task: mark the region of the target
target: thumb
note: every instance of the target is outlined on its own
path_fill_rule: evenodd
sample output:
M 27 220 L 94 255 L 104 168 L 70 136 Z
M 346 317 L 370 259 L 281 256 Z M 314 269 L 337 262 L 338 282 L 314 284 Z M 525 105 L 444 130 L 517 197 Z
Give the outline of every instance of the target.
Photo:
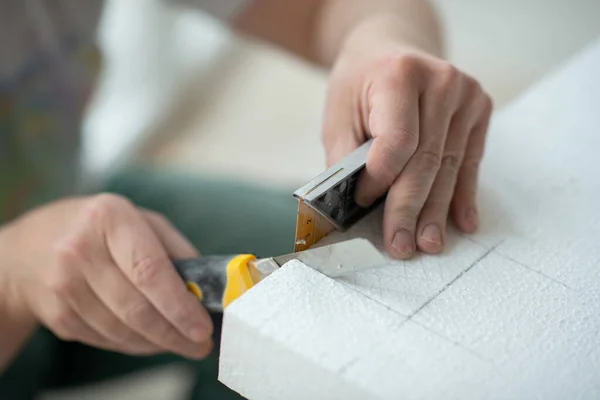
M 175 259 L 182 259 L 195 258 L 199 256 L 199 251 L 162 215 L 152 211 L 144 210 L 143 215 L 145 219 L 148 223 L 165 248 L 170 258 Z

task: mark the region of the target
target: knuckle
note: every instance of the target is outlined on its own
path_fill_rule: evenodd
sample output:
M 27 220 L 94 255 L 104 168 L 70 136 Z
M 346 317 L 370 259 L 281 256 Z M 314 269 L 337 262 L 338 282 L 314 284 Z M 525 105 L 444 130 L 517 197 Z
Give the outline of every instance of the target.
M 67 274 L 61 274 L 61 276 L 54 277 L 47 282 L 47 288 L 53 293 L 57 295 L 65 298 L 69 298 L 73 296 L 74 290 L 73 285 L 69 279 L 65 276 Z
M 106 323 L 106 331 L 111 341 L 115 344 L 120 346 L 125 345 L 131 342 L 133 334 L 133 332 L 127 328 L 122 324 L 115 319 Z
M 69 239 L 62 242 L 57 243 L 54 247 L 53 253 L 57 264 L 60 267 L 67 267 L 71 266 L 76 265 L 81 262 L 81 256 L 83 252 L 83 245 L 81 241 L 74 239 Z
M 478 81 L 472 76 L 466 73 L 461 73 L 464 84 L 470 86 L 468 87 L 478 88 L 480 89 L 481 87 Z
M 485 115 L 490 115 L 492 111 L 494 108 L 494 104 L 493 100 L 488 94 L 484 94 L 484 111 Z
M 159 274 L 161 267 L 166 261 L 161 258 L 153 256 L 147 256 L 138 259 L 133 263 L 132 268 L 132 279 L 133 283 L 139 286 L 142 286 L 154 281 L 155 277 Z
M 115 211 L 123 207 L 131 206 L 130 205 L 129 201 L 123 197 L 112 193 L 102 193 L 94 196 L 90 201 L 86 211 L 87 218 L 94 222 L 103 221 L 110 217 Z
M 125 310 L 123 317 L 125 323 L 130 326 L 134 326 L 139 328 L 142 330 L 146 330 L 150 329 L 153 325 L 154 314 L 152 305 L 147 301 L 140 301 L 129 307 Z
M 441 159 L 440 154 L 434 151 L 428 150 L 423 150 L 415 153 L 415 160 L 420 170 L 429 171 L 436 171 L 440 169 L 441 163 Z
M 88 241 L 85 235 L 80 234 L 76 234 L 57 241 L 53 247 L 53 252 L 56 264 L 60 267 L 69 267 L 80 266 L 89 259 L 88 255 L 89 249 Z
M 452 172 L 456 172 L 459 170 L 462 158 L 463 157 L 459 154 L 455 153 L 446 153 L 442 158 L 441 167 L 447 170 Z
M 466 90 L 467 94 L 471 96 L 475 96 L 480 93 L 482 93 L 482 89 L 480 83 L 474 78 L 468 75 L 464 75 L 463 78 L 464 85 L 466 86 Z
M 47 318 L 47 323 L 52 329 L 61 339 L 66 340 L 70 340 L 75 338 L 74 332 L 72 332 L 71 328 L 74 317 L 72 312 L 67 306 L 63 305 L 59 305 L 52 308 L 49 312 Z
M 161 225 L 170 225 L 170 223 L 166 217 L 162 214 L 154 211 L 146 211 L 148 218 L 155 222 L 156 224 Z
M 480 162 L 480 157 L 476 155 L 471 155 L 473 156 L 466 157 L 463 161 L 461 166 L 461 170 L 471 173 L 475 173 L 479 170 Z
M 162 214 L 152 210 L 145 209 L 144 211 L 149 218 L 155 220 L 163 220 L 165 219 L 163 215 Z
M 449 63 L 443 62 L 437 68 L 437 73 L 439 77 L 440 83 L 440 88 L 445 91 L 452 91 L 456 89 L 459 82 L 460 82 L 462 74 L 456 67 Z
M 404 77 L 417 75 L 421 67 L 421 61 L 417 55 L 401 52 L 389 52 L 383 59 L 383 63 L 388 72 L 394 76 L 402 76 Z
M 76 281 L 69 269 L 65 267 L 60 267 L 55 269 L 54 269 L 49 277 L 46 281 L 46 288 L 52 293 L 62 298 L 71 298 L 75 296 L 76 288 L 75 289 Z

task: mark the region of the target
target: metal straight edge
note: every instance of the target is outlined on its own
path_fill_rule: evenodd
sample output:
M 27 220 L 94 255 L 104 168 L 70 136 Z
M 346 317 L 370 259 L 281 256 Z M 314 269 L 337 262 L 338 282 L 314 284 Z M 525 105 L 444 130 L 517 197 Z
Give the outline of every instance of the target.
M 253 261 L 254 266 L 258 272 L 261 280 L 269 275 L 290 261 L 295 259 L 303 263 L 313 269 L 329 277 L 337 277 L 367 269 L 379 267 L 386 264 L 387 259 L 369 240 L 361 238 L 357 238 L 311 249 L 275 257 L 266 258 Z
M 336 277 L 366 269 L 375 268 L 386 264 L 387 259 L 368 239 L 357 238 L 299 252 L 271 258 L 278 266 L 282 266 L 286 263 L 294 259 L 298 260 L 317 271 L 331 277 Z
M 370 139 L 350 154 L 334 165 L 330 167 L 317 176 L 308 183 L 294 192 L 294 197 L 309 203 L 317 199 L 335 186 L 340 182 L 346 179 L 359 170 L 364 167 L 367 154 L 372 144 L 372 139 Z

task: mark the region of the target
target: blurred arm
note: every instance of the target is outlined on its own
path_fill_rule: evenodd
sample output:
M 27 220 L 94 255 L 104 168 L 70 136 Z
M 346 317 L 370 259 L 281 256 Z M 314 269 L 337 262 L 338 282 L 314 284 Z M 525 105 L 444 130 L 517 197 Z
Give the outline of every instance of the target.
M 332 65 L 346 40 L 359 26 L 361 32 L 369 31 L 369 38 L 377 37 L 381 40 L 393 42 L 419 48 L 440 57 L 443 51 L 440 25 L 434 10 L 427 0 L 258 0 L 254 0 L 235 19 L 234 26 L 242 32 L 277 45 L 313 62 L 326 66 Z
M 0 262 L 5 263 L 4 265 L 0 265 L 0 375 L 4 372 L 32 334 L 36 328 L 37 324 L 33 317 L 21 307 L 17 305 L 16 295 L 8 280 L 7 272 L 5 267 L 11 262 L 11 250 L 7 243 L 5 231 L 7 228 L 0 225 Z
M 36 325 L 34 321 L 28 317 L 17 314 L 4 306 L 4 299 L 0 299 L 0 321 L 3 321 L 0 325 L 0 375 L 7 369 L 14 358 L 25 344 L 32 334 Z

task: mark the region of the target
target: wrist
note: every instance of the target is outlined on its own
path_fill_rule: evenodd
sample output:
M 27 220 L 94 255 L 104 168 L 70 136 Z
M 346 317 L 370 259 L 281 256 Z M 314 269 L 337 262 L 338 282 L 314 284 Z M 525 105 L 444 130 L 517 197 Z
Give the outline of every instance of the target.
M 345 39 L 343 46 L 344 53 L 353 54 L 357 57 L 363 58 L 367 55 L 375 53 L 379 54 L 383 51 L 394 48 L 396 49 L 403 48 L 408 51 L 419 52 L 424 52 L 437 57 L 443 57 L 443 48 L 439 34 L 435 33 L 431 30 L 424 32 L 422 28 L 413 24 L 407 23 L 406 19 L 396 14 L 384 13 L 380 14 L 373 14 L 360 21 L 348 34 Z
M 0 313 L 5 317 L 22 320 L 23 323 L 27 321 L 35 321 L 34 317 L 30 311 L 15 281 L 14 271 L 17 271 L 19 262 L 14 255 L 16 251 L 14 245 L 11 240 L 11 225 L 0 226 Z
M 10 270 L 16 265 L 14 258 L 10 255 L 15 252 L 11 249 L 8 227 L 0 227 L 0 339 L 0 375 L 9 366 L 11 362 L 34 332 L 38 325 L 35 318 L 19 294 Z

